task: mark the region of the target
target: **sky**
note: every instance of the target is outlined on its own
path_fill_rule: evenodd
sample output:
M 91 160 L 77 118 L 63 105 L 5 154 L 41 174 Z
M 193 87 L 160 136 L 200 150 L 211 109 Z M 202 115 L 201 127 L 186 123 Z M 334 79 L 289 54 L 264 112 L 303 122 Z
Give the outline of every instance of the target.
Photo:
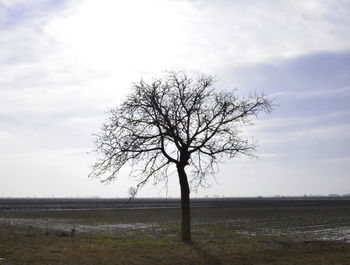
M 144 78 L 160 76 L 165 70 L 182 70 L 192 73 L 204 73 L 214 75 L 217 79 L 216 87 L 237 89 L 237 93 L 245 95 L 255 91 L 264 92 L 278 105 L 271 114 L 259 116 L 254 125 L 245 130 L 246 135 L 258 141 L 257 158 L 238 157 L 220 165 L 220 170 L 214 179 L 207 179 L 211 187 L 192 192 L 192 197 L 215 196 L 289 196 L 341 194 L 350 194 L 350 2 L 346 0 L 297 0 L 293 1 L 273 0 L 252 1 L 206 0 L 132 0 L 128 1 L 88 0 L 0 0 L 0 197 L 127 197 L 129 187 L 137 185 L 137 181 L 129 176 L 128 167 L 121 171 L 117 180 L 107 185 L 88 178 L 95 156 L 92 152 L 94 137 L 107 117 L 107 109 L 120 104 L 134 82 Z M 172 175 L 167 188 L 163 182 L 160 186 L 147 185 L 139 192 L 138 197 L 176 197 L 180 195 L 177 177 Z

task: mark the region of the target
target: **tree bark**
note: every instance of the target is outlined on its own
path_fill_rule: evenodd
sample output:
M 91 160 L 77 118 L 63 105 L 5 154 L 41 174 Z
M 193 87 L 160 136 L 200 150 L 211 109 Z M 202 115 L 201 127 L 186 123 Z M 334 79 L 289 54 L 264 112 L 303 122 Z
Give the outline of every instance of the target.
M 184 242 L 188 243 L 192 242 L 191 235 L 191 229 L 190 202 L 190 191 L 187 176 L 185 170 L 185 166 L 179 165 L 178 164 L 177 168 L 179 179 L 181 190 L 181 209 L 182 213 L 181 230 L 181 240 Z

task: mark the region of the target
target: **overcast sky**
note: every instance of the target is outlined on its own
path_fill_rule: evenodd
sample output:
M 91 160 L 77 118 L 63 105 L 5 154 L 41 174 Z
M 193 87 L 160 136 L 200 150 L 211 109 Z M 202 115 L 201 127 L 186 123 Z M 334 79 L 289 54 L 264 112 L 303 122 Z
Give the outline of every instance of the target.
M 77 196 L 126 197 L 128 188 L 137 182 L 128 176 L 128 169 L 123 170 L 118 181 L 105 185 L 94 179 L 87 179 L 95 156 L 87 152 L 93 149 L 93 134 L 97 133 L 106 116 L 106 110 L 119 104 L 132 83 L 143 77 L 157 76 L 166 69 L 179 69 L 194 73 L 202 72 L 215 75 L 218 80 L 217 87 L 236 88 L 242 95 L 254 91 L 264 91 L 280 105 L 269 115 L 264 115 L 246 132 L 258 140 L 258 159 L 238 158 L 221 165 L 216 180 L 209 180 L 213 187 L 199 190 L 191 196 L 257 196 L 350 193 L 350 0 L 239 1 L 219 0 L 139 0 L 121 1 L 99 0 L 0 0 L 0 196 L 57 196 Z M 166 196 L 166 188 L 147 185 L 138 196 Z M 168 196 L 179 196 L 179 186 L 175 174 L 169 184 Z

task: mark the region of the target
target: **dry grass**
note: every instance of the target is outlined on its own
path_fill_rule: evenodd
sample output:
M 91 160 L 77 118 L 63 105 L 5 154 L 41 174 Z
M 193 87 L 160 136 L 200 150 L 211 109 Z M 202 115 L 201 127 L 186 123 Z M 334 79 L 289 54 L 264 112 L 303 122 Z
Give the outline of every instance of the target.
M 93 264 L 148 264 L 161 265 L 212 264 L 254 264 L 258 265 L 267 264 L 286 265 L 291 264 L 326 265 L 348 265 L 350 260 L 350 244 L 338 241 L 302 241 L 298 242 L 288 241 L 261 241 L 257 240 L 243 241 L 220 239 L 205 240 L 198 238 L 194 244 L 184 244 L 174 239 L 169 239 L 139 237 L 117 238 L 110 235 L 75 234 L 74 236 L 66 232 L 40 230 L 30 227 L 21 227 L 2 224 L 0 228 L 0 264 L 22 265 L 29 264 L 38 264 L 42 265 L 49 264 L 82 264 L 86 265 Z

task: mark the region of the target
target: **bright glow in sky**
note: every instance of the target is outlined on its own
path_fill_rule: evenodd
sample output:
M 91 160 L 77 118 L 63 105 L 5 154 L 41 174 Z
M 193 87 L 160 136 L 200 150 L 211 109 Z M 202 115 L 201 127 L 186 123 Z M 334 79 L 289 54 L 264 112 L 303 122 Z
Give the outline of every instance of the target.
M 106 116 L 107 109 L 120 103 L 133 82 L 143 77 L 157 76 L 165 69 L 180 69 L 193 73 L 202 72 L 215 75 L 219 81 L 217 86 L 239 89 L 242 94 L 257 90 L 271 95 L 280 106 L 269 116 L 262 116 L 247 132 L 259 141 L 258 159 L 237 158 L 222 165 L 216 181 L 211 179 L 212 188 L 198 190 L 193 196 L 216 195 L 227 196 L 288 195 L 350 193 L 350 29 L 350 3 L 346 0 L 273 1 L 143 0 L 120 1 L 66 0 L 0 0 L 0 196 L 78 196 L 125 197 L 129 187 L 136 185 L 136 180 L 129 177 L 127 168 L 121 173 L 119 181 L 106 185 L 87 178 L 94 156 L 87 152 L 93 149 L 93 133 L 97 133 Z M 165 189 L 148 185 L 141 191 L 139 196 L 165 196 Z M 179 196 L 178 182 L 174 174 L 169 186 L 168 195 Z

